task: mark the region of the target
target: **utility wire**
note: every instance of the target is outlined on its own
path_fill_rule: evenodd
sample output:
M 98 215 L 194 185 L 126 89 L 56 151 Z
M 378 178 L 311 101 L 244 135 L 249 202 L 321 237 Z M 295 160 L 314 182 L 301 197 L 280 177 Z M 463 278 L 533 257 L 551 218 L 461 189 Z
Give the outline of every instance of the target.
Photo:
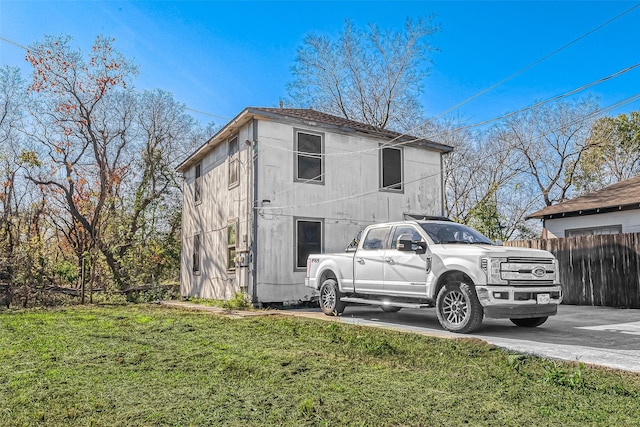
M 538 102 L 514 111 L 496 117 L 472 124 L 463 126 L 450 130 L 437 135 L 447 135 L 452 132 L 478 127 L 510 117 L 519 113 L 534 109 L 548 103 L 562 99 L 580 92 L 594 86 L 626 73 L 640 66 L 640 62 L 607 76 L 566 92 Z M 332 153 L 323 153 L 317 154 L 304 151 L 294 150 L 284 147 L 261 142 L 261 145 L 290 153 L 307 155 L 315 157 L 322 157 L 345 156 L 380 151 L 381 147 L 370 148 L 361 150 L 336 152 Z M 417 141 L 424 140 L 424 138 L 415 138 L 407 141 L 402 141 L 384 148 L 401 146 Z M 323 176 L 319 175 L 311 179 L 314 180 Z
M 303 205 L 281 206 L 272 206 L 254 207 L 254 209 L 273 210 L 282 210 L 295 209 L 313 206 L 318 206 L 352 199 L 356 199 L 371 194 L 377 193 L 381 190 L 378 188 L 360 193 L 314 203 L 306 203 Z M 636 94 L 608 106 L 598 110 L 588 115 L 559 128 L 551 130 L 547 133 L 535 136 L 537 140 L 550 134 L 552 132 L 573 124 L 576 124 L 593 118 L 601 114 L 628 104 L 640 100 L 640 94 Z M 436 173 L 422 176 L 412 180 L 401 182 L 405 185 L 440 176 L 441 172 L 439 171 Z M 484 160 L 498 153 L 496 152 L 490 152 L 479 159 Z
M 458 127 L 438 133 L 435 139 L 441 138 L 459 131 L 470 129 L 481 126 L 510 117 L 522 112 L 528 111 L 548 103 L 562 99 L 619 76 L 628 72 L 640 66 L 640 63 L 625 68 L 607 76 L 576 88 L 564 93 L 533 104 L 512 112 L 507 113 L 497 117 L 473 124 Z M 391 144 L 387 143 L 377 147 L 349 152 L 314 154 L 313 157 L 342 156 L 347 156 L 372 152 L 378 152 L 385 148 L 394 148 L 406 145 L 423 139 L 422 137 L 408 140 L 396 142 Z M 292 185 L 273 194 L 276 196 L 291 191 L 297 188 L 297 184 L 302 184 L 316 181 L 334 171 L 338 170 L 358 159 L 354 159 L 346 163 L 338 165 L 312 178 L 300 181 Z M 309 153 L 261 142 L 260 145 L 279 150 L 296 154 L 303 154 L 308 155 Z
M 14 41 L 0 35 L 0 40 L 7 42 L 24 50 L 28 50 L 28 48 Z
M 185 106 L 185 110 L 191 111 L 200 114 L 229 121 L 230 118 L 210 113 L 199 110 Z M 0 35 L 0 40 L 7 42 L 24 50 L 28 52 L 28 48 L 12 40 Z M 137 90 L 133 89 L 133 91 L 140 94 L 141 92 Z
M 437 115 L 436 118 L 440 117 L 452 111 L 492 90 L 515 77 L 527 71 L 558 53 L 606 26 L 637 8 L 640 7 L 640 3 L 636 3 L 635 5 L 583 34 L 575 39 L 528 65 L 490 86 Z

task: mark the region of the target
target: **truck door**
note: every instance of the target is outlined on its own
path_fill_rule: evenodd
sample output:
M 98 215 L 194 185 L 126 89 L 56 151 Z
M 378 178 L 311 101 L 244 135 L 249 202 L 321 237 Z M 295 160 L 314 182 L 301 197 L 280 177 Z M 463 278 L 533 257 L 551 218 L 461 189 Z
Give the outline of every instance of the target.
M 404 234 L 411 235 L 413 241 L 426 241 L 416 227 L 409 225 L 401 225 L 394 228 L 390 248 L 385 251 L 384 258 L 384 287 L 385 291 L 388 295 L 426 298 L 427 284 L 427 276 L 429 271 L 431 260 L 431 255 L 428 248 L 426 254 L 418 254 L 414 252 L 397 251 L 396 247 L 396 243 L 399 237 Z
M 354 284 L 356 292 L 378 294 L 384 292 L 383 285 L 384 281 L 383 277 L 384 271 L 384 257 L 385 251 L 388 247 L 388 239 L 391 226 L 382 226 L 367 229 L 360 246 L 356 251 L 354 259 Z

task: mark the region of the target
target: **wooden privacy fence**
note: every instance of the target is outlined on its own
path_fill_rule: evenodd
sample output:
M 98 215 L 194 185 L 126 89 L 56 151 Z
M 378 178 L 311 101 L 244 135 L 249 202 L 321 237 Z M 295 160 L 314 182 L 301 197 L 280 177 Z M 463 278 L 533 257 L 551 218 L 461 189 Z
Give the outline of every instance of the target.
M 564 303 L 568 304 L 619 307 L 620 308 L 640 308 L 640 233 L 585 236 L 569 238 L 504 242 L 506 246 L 524 247 L 548 250 L 558 258 L 560 277 L 564 293 Z

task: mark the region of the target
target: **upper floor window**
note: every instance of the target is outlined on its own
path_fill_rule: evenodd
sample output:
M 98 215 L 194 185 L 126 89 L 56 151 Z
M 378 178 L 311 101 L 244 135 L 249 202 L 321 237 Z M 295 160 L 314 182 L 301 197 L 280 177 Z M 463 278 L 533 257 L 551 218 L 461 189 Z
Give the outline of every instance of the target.
M 317 183 L 324 183 L 324 166 L 323 161 L 324 147 L 323 134 L 317 134 L 306 131 L 294 130 L 295 140 L 294 148 L 295 154 L 295 180 Z
M 228 145 L 229 170 L 228 179 L 228 186 L 233 187 L 239 183 L 239 162 L 238 153 L 239 149 L 238 144 L 238 137 L 234 136 L 233 138 L 229 140 Z
M 201 200 L 202 177 L 202 165 L 203 164 L 199 163 L 195 165 L 195 172 L 194 195 L 194 202 L 198 204 Z
M 402 148 L 390 147 L 381 148 L 379 152 L 380 166 L 380 190 L 393 191 L 403 192 L 403 152 Z

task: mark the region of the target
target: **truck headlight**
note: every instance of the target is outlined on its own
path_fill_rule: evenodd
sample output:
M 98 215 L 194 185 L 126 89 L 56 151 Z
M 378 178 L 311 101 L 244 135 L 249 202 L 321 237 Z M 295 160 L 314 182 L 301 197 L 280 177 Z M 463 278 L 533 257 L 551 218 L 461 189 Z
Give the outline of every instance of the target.
M 485 272 L 487 279 L 487 284 L 505 284 L 509 283 L 505 280 L 502 280 L 501 275 L 501 264 L 507 262 L 507 258 L 491 258 L 487 257 L 485 258 L 481 258 L 481 268 Z

